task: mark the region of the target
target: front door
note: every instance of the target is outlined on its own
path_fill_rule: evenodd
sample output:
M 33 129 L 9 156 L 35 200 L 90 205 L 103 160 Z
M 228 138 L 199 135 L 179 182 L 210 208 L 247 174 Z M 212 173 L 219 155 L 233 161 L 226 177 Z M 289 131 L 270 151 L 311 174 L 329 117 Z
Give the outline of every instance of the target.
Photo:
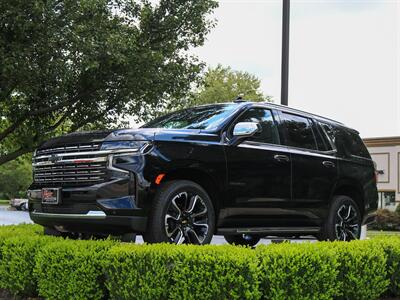
M 231 128 L 238 122 L 258 122 L 261 126 L 261 131 L 252 137 L 235 146 L 226 146 L 226 150 L 228 177 L 228 188 L 225 207 L 220 213 L 220 227 L 268 227 L 282 224 L 280 216 L 283 212 L 282 208 L 291 200 L 291 160 L 287 148 L 281 145 L 276 122 L 270 109 L 255 107 L 247 110 L 236 120 Z M 228 136 L 232 133 L 228 132 Z

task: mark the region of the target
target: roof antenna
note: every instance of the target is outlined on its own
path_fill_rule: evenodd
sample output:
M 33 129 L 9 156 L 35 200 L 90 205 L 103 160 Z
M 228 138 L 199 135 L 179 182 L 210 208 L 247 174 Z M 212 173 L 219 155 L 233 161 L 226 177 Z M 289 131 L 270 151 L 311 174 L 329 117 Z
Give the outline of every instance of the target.
M 242 93 L 240 94 L 239 94 L 237 98 L 236 98 L 234 102 L 236 103 L 245 102 L 247 101 L 242 98 L 244 98 L 244 94 Z

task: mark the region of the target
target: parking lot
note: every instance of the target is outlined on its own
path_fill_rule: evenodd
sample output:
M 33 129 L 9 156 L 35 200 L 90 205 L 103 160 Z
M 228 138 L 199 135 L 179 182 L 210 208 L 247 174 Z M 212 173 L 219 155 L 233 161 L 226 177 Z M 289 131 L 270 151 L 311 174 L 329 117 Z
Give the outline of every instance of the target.
M 21 211 L 11 210 L 6 206 L 0 206 L 0 225 L 14 225 L 26 223 L 32 223 L 32 221 L 30 220 L 28 212 Z M 211 243 L 214 244 L 226 244 L 226 242 L 223 236 L 216 236 L 218 235 L 214 236 Z M 266 239 L 262 239 L 259 244 L 270 244 L 272 240 Z M 143 240 L 141 236 L 138 236 L 136 242 L 139 243 L 143 243 Z M 294 242 L 302 242 L 299 240 L 291 240 Z

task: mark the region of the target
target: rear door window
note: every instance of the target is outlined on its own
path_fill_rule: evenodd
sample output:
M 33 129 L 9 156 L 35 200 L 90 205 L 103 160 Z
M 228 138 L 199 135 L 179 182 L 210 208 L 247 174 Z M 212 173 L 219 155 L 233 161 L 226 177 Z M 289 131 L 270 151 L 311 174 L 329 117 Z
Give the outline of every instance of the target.
M 318 122 L 320 126 L 321 130 L 322 137 L 324 140 L 324 141 L 328 148 L 327 150 L 335 150 L 336 148 L 336 137 L 335 128 L 333 125 L 321 122 Z
M 284 132 L 285 140 L 285 144 L 288 146 L 307 149 L 316 150 L 318 149 L 312 127 L 313 125 L 312 121 L 308 118 L 288 113 L 282 112 L 282 116 L 283 118 L 282 123 L 282 127 Z

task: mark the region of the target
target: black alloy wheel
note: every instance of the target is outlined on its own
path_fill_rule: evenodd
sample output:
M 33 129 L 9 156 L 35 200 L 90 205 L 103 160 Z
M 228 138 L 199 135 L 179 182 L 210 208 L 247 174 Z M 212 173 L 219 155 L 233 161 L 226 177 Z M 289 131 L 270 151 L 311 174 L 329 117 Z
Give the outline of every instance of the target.
M 333 198 L 329 212 L 328 217 L 324 225 L 321 230 L 320 234 L 317 236 L 319 240 L 328 240 L 332 241 L 336 240 L 343 241 L 347 241 L 356 240 L 360 238 L 361 232 L 361 226 L 362 216 L 359 208 L 355 201 L 351 198 L 347 196 L 343 195 L 338 195 Z
M 200 245 L 210 243 L 215 228 L 214 211 L 211 200 L 205 190 L 199 185 L 193 182 L 185 180 L 176 180 L 165 183 L 157 193 L 153 201 L 153 207 L 146 232 L 143 236 L 145 241 L 150 243 L 165 242 L 177 244 L 196 244 Z
M 335 220 L 335 229 L 336 239 L 342 241 L 347 241 L 352 240 L 359 239 L 361 230 L 359 214 L 358 210 L 350 203 L 345 203 L 340 206 L 337 212 Z
M 168 205 L 167 212 L 165 216 L 165 232 L 171 243 L 179 244 L 186 243 L 199 244 L 203 244 L 209 232 L 208 217 L 208 209 L 203 199 L 196 193 L 191 193 L 184 191 L 174 196 Z

